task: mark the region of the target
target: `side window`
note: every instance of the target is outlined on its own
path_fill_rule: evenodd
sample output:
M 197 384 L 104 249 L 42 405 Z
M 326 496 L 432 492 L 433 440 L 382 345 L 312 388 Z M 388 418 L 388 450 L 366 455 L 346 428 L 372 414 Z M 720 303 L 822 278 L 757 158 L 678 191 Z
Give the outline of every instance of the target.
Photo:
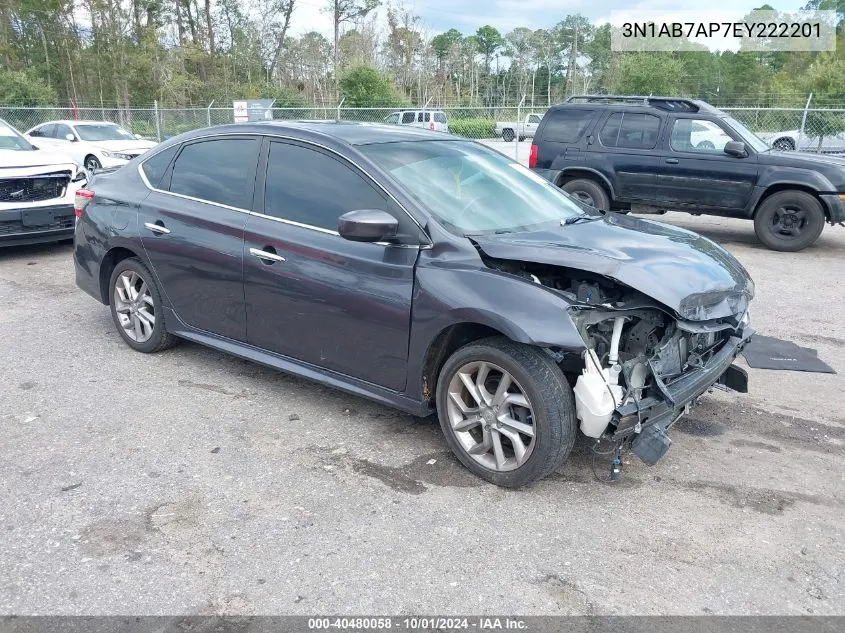
M 44 126 L 43 126 L 32 129 L 28 134 L 29 136 L 34 137 L 42 137 L 44 136 L 43 129 L 44 131 Z
M 429 123 L 431 120 L 431 113 L 429 112 L 425 112 L 424 115 L 424 122 Z
M 686 119 L 676 119 L 673 124 L 670 140 L 670 146 L 675 151 L 703 153 L 708 154 L 720 154 L 724 152 L 725 145 L 734 139 L 714 122 L 706 120 Z
M 444 113 L 439 112 L 434 114 L 434 118 L 435 122 L 444 124 L 447 123 L 447 119 L 445 113 Z
M 653 149 L 656 145 L 660 128 L 660 118 L 651 114 L 625 112 L 623 115 L 617 143 L 618 147 L 638 149 Z
M 607 119 L 600 132 L 599 137 L 601 144 L 607 147 L 616 147 L 620 131 L 622 119 L 622 112 L 615 112 Z
M 595 111 L 576 108 L 569 108 L 565 107 L 551 113 L 543 131 L 543 140 L 567 143 L 577 141 L 583 134 L 586 128 L 592 119 Z
M 219 139 L 192 143 L 185 146 L 179 154 L 173 166 L 170 185 L 171 192 L 244 209 L 251 208 L 254 183 L 254 170 L 258 154 L 258 139 L 242 139 Z
M 529 114 L 528 123 L 531 124 L 538 124 L 541 120 L 539 115 L 534 114 L 530 115 Z
M 385 123 L 390 124 L 398 124 L 399 122 L 399 113 L 395 113 L 390 115 L 385 119 Z
M 55 138 L 62 140 L 67 140 L 67 135 L 69 134 L 73 135 L 71 128 L 69 126 L 62 124 L 56 124 L 55 128 L 54 133 Z
M 169 165 L 179 148 L 179 145 L 175 145 L 158 153 L 142 163 L 142 169 L 148 181 L 153 188 L 157 188 Z
M 391 206 L 383 195 L 354 170 L 340 161 L 316 150 L 292 144 L 273 142 L 270 147 L 265 184 L 264 214 L 308 225 L 336 231 L 339 217 L 348 211 L 366 209 L 389 210 Z
M 50 138 L 55 138 L 55 134 L 56 124 L 46 124 L 40 128 L 41 133 L 40 136 Z
M 402 121 L 401 119 L 402 124 L 409 124 L 414 122 L 415 117 L 414 112 L 404 112 L 402 115 Z

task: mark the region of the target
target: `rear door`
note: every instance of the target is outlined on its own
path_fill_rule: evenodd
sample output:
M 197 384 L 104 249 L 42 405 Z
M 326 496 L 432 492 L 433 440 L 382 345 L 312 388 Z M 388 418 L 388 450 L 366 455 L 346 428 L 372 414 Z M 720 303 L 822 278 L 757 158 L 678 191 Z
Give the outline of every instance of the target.
M 567 166 L 583 165 L 586 160 L 586 151 L 588 147 L 585 137 L 587 130 L 596 116 L 598 110 L 589 108 L 575 107 L 562 107 L 552 110 L 546 115 L 546 119 L 540 129 L 540 140 L 534 142 L 538 145 L 537 169 L 560 170 Z
M 598 139 L 593 139 L 594 165 L 610 178 L 617 200 L 652 202 L 655 198 L 655 194 L 659 157 L 655 152 L 661 129 L 661 117 L 650 114 L 620 110 L 608 113 L 600 122 L 598 128 Z
M 400 392 L 405 386 L 415 262 L 418 254 L 419 237 L 407 215 L 365 173 L 332 152 L 303 143 L 283 141 L 267 141 L 262 157 L 263 193 L 256 202 L 256 213 L 249 217 L 244 244 L 244 293 L 246 301 L 249 344 Z M 361 209 L 382 209 L 398 218 L 401 232 L 415 236 L 409 244 L 357 243 L 342 239 L 337 232 L 338 217 L 344 213 Z
M 749 156 L 741 158 L 725 154 L 724 149 L 726 142 L 743 140 L 721 122 L 689 115 L 679 115 L 670 118 L 669 127 L 665 135 L 660 159 L 657 183 L 657 193 L 660 204 L 669 207 L 676 206 L 682 209 L 686 207 L 733 211 L 745 209 L 751 197 L 758 178 L 758 168 L 757 157 L 749 147 Z
M 163 289 L 179 318 L 189 326 L 241 341 L 247 337 L 243 293 L 243 232 L 254 195 L 255 175 L 261 142 L 260 137 L 245 135 L 192 140 L 173 152 L 176 156 L 158 183 L 149 182 L 154 191 L 140 204 L 139 227 L 144 248 Z M 151 168 L 148 180 L 158 172 Z

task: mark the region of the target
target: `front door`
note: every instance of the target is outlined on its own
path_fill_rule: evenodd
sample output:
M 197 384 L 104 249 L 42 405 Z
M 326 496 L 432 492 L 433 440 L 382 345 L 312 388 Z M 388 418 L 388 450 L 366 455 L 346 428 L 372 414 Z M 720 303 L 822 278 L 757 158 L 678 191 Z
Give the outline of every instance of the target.
M 263 196 L 255 202 L 258 213 L 251 216 L 246 227 L 244 247 L 244 292 L 246 303 L 249 344 L 400 392 L 405 385 L 415 262 L 418 254 L 419 237 L 404 240 L 407 244 L 357 243 L 342 239 L 337 232 L 338 216 L 356 209 L 381 209 L 396 215 L 401 228 L 411 222 L 405 213 L 361 171 L 335 154 L 303 143 L 266 141 L 261 163 L 266 163 L 266 178 L 259 177 L 259 193 L 264 180 Z M 399 231 L 409 236 L 412 230 Z
M 155 183 L 156 156 L 149 161 L 150 173 L 145 174 L 154 190 L 140 205 L 139 228 L 144 248 L 163 289 L 178 317 L 189 326 L 241 341 L 246 337 L 245 312 L 243 294 L 243 231 L 253 199 L 255 176 L 261 142 L 259 137 L 242 136 L 191 142 L 184 145 L 162 178 Z
M 756 154 L 749 148 L 749 155 L 743 158 L 728 155 L 723 151 L 727 142 L 742 140 L 731 131 L 714 121 L 689 117 L 677 117 L 672 121 L 661 153 L 657 183 L 658 200 L 661 205 L 680 208 L 691 207 L 730 211 L 743 210 L 749 202 L 758 178 L 758 167 Z

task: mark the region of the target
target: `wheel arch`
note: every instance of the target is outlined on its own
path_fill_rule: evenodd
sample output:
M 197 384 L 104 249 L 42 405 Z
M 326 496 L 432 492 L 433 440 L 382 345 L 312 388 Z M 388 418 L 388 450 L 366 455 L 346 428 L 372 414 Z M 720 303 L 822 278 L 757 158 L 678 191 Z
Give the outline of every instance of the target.
M 567 183 L 573 180 L 580 179 L 586 179 L 594 181 L 604 189 L 612 203 L 615 199 L 615 195 L 613 187 L 607 177 L 597 171 L 587 168 L 580 167 L 578 168 L 567 168 L 561 171 L 555 182 L 558 187 L 562 187 Z
M 810 186 L 802 184 L 790 183 L 777 183 L 767 187 L 760 196 L 755 205 L 751 217 L 754 218 L 757 214 L 764 202 L 773 195 L 780 192 L 795 190 L 810 194 L 818 201 L 822 208 L 825 215 L 825 220 L 830 221 L 830 211 L 826 203 L 821 199 L 817 190 Z
M 110 305 L 110 294 L 108 286 L 113 271 L 120 262 L 130 258 L 137 258 L 147 265 L 146 261 L 140 254 L 125 246 L 114 246 L 104 256 L 100 264 L 99 279 L 99 286 L 101 297 L 101 301 L 106 305 Z

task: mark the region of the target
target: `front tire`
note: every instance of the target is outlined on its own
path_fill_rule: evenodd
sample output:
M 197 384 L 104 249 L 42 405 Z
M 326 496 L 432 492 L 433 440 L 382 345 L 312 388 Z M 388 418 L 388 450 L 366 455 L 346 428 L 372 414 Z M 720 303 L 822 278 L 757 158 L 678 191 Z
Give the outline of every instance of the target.
M 576 179 L 565 183 L 562 187 L 562 189 L 583 203 L 602 211 L 608 211 L 610 208 L 610 202 L 609 197 L 603 187 L 594 181 L 587 179 Z
M 506 128 L 508 129 L 503 130 L 502 137 L 505 142 L 510 142 L 514 140 L 515 136 L 514 132 L 512 129 Z
M 763 201 L 754 217 L 755 232 L 760 242 L 770 249 L 778 251 L 789 252 L 799 251 L 813 244 L 821 234 L 825 223 L 824 211 L 819 200 L 807 192 L 795 190 L 788 190 L 774 193 Z
M 772 145 L 773 149 L 781 151 L 790 151 L 795 150 L 795 142 L 788 138 L 782 138 L 776 140 Z
M 143 263 L 138 258 L 129 258 L 119 262 L 112 272 L 109 284 L 111 314 L 117 329 L 126 344 L 137 351 L 145 353 L 155 353 L 173 346 L 176 341 L 175 337 L 166 331 L 161 296 L 153 276 Z
M 97 157 L 90 155 L 86 157 L 84 163 L 85 169 L 88 171 L 89 177 L 101 168 L 101 164 Z
M 549 356 L 536 348 L 495 336 L 461 347 L 446 361 L 438 378 L 436 396 L 438 416 L 447 444 L 464 466 L 486 481 L 508 488 L 518 488 L 544 478 L 563 464 L 572 450 L 577 433 L 577 428 L 572 391 L 562 372 Z

